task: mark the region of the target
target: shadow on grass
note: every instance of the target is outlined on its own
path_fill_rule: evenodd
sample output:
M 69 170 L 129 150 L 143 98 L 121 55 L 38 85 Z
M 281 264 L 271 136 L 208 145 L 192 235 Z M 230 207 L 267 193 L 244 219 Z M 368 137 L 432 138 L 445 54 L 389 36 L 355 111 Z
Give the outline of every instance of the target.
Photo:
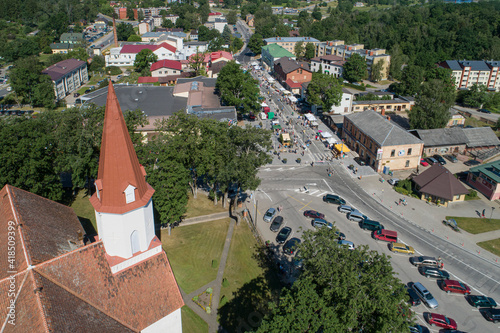
M 254 259 L 258 261 L 259 266 L 264 270 L 263 274 L 245 284 L 233 294 L 233 299 L 224 305 L 218 310 L 219 322 L 224 332 L 244 332 L 254 330 L 260 326 L 262 320 L 269 310 L 269 302 L 273 301 L 277 299 L 284 284 L 280 279 L 281 275 L 278 270 L 280 259 L 270 252 L 267 248 L 263 247 L 254 255 Z

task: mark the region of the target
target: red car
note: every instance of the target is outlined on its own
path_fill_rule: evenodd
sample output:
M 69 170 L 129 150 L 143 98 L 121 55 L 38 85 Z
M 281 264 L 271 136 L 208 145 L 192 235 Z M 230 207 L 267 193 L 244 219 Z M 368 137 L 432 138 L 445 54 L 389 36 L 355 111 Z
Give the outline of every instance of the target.
M 438 326 L 447 329 L 457 329 L 457 325 L 455 321 L 451 318 L 449 318 L 443 315 L 434 313 L 430 313 L 427 319 L 428 323 L 432 326 Z
M 325 215 L 314 210 L 306 210 L 308 211 L 304 211 L 304 216 L 312 218 L 316 218 L 323 219 L 325 218 Z
M 421 159 L 420 164 L 425 167 L 426 167 L 430 164 L 428 162 L 423 159 Z
M 447 292 L 448 293 L 452 292 L 457 293 L 459 293 L 469 295 L 471 292 L 470 288 L 465 284 L 455 280 L 444 279 L 446 280 L 441 280 L 438 282 L 442 290 Z

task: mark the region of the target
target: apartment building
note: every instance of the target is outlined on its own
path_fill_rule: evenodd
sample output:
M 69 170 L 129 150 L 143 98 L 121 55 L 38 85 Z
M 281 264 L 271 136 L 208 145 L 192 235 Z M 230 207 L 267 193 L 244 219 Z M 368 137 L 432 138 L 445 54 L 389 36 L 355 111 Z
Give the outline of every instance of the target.
M 43 70 L 42 73 L 48 75 L 51 79 L 53 83 L 56 101 L 58 101 L 64 98 L 69 94 L 75 91 L 88 81 L 87 62 L 75 59 L 68 59 L 59 62 Z
M 343 71 L 343 66 L 345 62 L 341 56 L 331 55 L 324 55 L 316 57 L 311 59 L 311 69 L 313 72 L 317 72 L 321 69 L 321 73 L 332 75 L 336 77 L 342 77 Z
M 270 37 L 272 38 L 268 38 L 264 39 L 265 45 L 276 44 L 277 44 L 282 47 L 288 51 L 292 53 L 295 53 L 294 49 L 296 44 L 301 41 L 304 45 L 308 43 L 312 43 L 316 45 L 320 43 L 320 41 L 314 38 L 310 37 Z
M 363 57 L 367 64 L 368 73 L 370 76 L 372 66 L 382 61 L 383 65 L 381 71 L 383 80 L 387 79 L 389 72 L 391 56 L 387 54 L 385 49 L 364 49 L 364 44 L 357 44 L 345 45 L 343 40 L 336 40 L 332 41 L 324 42 L 316 44 L 316 57 L 319 57 L 329 55 L 335 55 L 340 57 L 346 61 L 354 54 L 356 53 Z
M 500 61 L 495 61 L 493 60 L 487 61 L 455 60 L 449 60 L 438 63 L 438 66 L 452 70 L 452 79 L 453 77 L 457 89 L 467 89 L 473 86 L 474 84 L 486 86 L 490 91 L 500 91 L 500 79 L 498 78 L 498 74 L 500 65 Z

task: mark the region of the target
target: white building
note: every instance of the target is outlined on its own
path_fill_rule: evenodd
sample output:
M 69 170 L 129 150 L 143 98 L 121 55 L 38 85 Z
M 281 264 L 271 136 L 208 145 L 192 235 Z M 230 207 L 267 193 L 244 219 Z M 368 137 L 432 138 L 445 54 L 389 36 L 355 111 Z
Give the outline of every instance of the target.
M 176 47 L 168 43 L 165 42 L 158 45 L 153 44 L 131 45 L 125 45 L 121 47 L 111 49 L 110 54 L 105 56 L 106 66 L 133 66 L 136 56 L 141 50 L 146 49 L 150 49 L 157 56 L 158 60 L 170 59 L 171 60 L 183 60 L 178 58 L 179 54 Z M 179 40 L 182 42 L 182 39 Z
M 317 72 L 321 69 L 323 74 L 327 74 L 332 75 L 336 77 L 342 77 L 343 71 L 343 66 L 346 62 L 340 56 L 330 55 L 326 55 L 317 57 L 311 59 L 311 69 L 313 72 Z
M 499 75 L 500 61 L 484 61 L 454 60 L 440 62 L 438 65 L 443 68 L 451 69 L 453 78 L 457 89 L 466 89 L 472 87 L 472 85 L 484 85 L 491 91 L 500 91 L 500 79 Z

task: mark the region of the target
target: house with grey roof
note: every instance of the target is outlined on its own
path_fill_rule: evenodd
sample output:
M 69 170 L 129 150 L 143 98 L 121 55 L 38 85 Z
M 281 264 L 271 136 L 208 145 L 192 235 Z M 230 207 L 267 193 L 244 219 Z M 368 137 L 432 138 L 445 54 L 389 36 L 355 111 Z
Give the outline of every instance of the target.
M 419 165 L 423 150 L 424 142 L 408 132 L 392 121 L 387 117 L 372 110 L 366 110 L 366 111 L 345 115 L 342 130 L 342 138 L 351 150 L 357 153 L 360 159 L 377 171 L 386 173 L 391 170 L 414 169 Z
M 436 64 L 440 67 L 452 70 L 452 78 L 454 81 L 457 89 L 468 89 L 474 84 L 486 86 L 490 91 L 500 91 L 500 80 L 499 75 L 500 65 L 500 61 L 496 60 L 485 61 L 469 60 L 447 60 Z
M 83 42 L 84 40 L 84 34 L 82 33 L 62 33 L 60 37 L 60 41 L 61 43 L 78 44 Z
M 48 75 L 52 80 L 54 87 L 56 102 L 64 98 L 71 93 L 75 91 L 88 81 L 87 62 L 75 59 L 68 59 L 59 62 L 43 70 L 42 73 Z

